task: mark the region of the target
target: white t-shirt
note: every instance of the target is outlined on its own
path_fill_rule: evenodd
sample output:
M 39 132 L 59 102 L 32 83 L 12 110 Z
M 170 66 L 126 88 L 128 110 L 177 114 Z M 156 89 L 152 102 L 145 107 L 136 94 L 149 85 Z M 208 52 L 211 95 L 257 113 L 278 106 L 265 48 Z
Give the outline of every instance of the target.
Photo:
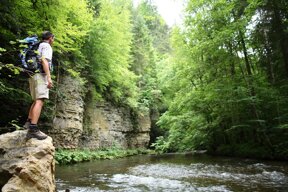
M 53 52 L 52 48 L 50 44 L 46 42 L 42 42 L 42 44 L 41 42 L 38 48 L 39 56 L 41 58 L 45 57 L 43 58 L 46 58 L 49 64 L 49 65 L 51 69 L 52 63 L 52 56 Z

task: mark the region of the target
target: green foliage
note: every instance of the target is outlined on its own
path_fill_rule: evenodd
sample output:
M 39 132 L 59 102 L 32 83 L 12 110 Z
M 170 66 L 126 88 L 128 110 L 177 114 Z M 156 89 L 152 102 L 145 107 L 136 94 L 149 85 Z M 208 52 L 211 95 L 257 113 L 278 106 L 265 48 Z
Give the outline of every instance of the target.
M 270 149 L 265 147 L 266 146 L 260 146 L 256 144 L 251 142 L 252 143 L 246 143 L 234 145 L 222 145 L 217 148 L 217 151 L 213 152 L 213 153 L 231 156 L 244 157 L 252 157 L 262 159 L 272 158 L 276 158 Z M 284 157 L 283 155 L 282 158 Z
M 19 124 L 18 120 L 13 120 L 10 122 L 8 123 L 17 130 L 21 130 L 22 128 L 22 126 L 19 126 Z
M 164 57 L 170 49 L 169 42 L 169 31 L 167 26 L 157 11 L 156 7 L 152 3 L 148 1 L 141 1 L 141 2 L 136 9 L 133 14 L 133 32 L 134 36 L 132 50 L 133 60 L 132 69 L 139 76 L 139 80 L 138 85 L 141 88 L 140 103 L 149 108 L 158 105 L 157 101 L 159 101 L 159 91 L 160 93 L 159 86 L 157 76 L 158 71 L 156 66 L 158 62 L 161 62 L 163 57 Z
M 161 101 L 161 92 L 157 86 L 156 63 L 157 57 L 163 57 L 159 53 L 169 49 L 168 36 L 168 29 L 155 8 L 148 2 L 144 2 L 137 8 L 133 8 L 131 1 L 86 0 L 78 2 L 77 0 L 65 1 L 56 0 L 52 2 L 48 0 L 38 1 L 22 0 L 24 1 L 6 1 L 0 7 L 1 12 L 0 15 L 3 19 L 0 23 L 1 30 L 0 39 L 3 43 L 0 50 L 1 54 L 1 69 L 10 70 L 3 72 L 5 77 L 12 78 L 14 74 L 19 74 L 17 68 L 7 63 L 17 64 L 18 40 L 24 38 L 29 35 L 36 34 L 39 36 L 42 31 L 49 30 L 53 32 L 56 38 L 53 45 L 53 63 L 56 64 L 57 77 L 67 74 L 77 79 L 83 85 L 87 85 L 95 87 L 97 98 L 109 100 L 120 105 L 127 105 L 135 109 L 138 107 L 146 111 L 153 107 L 157 110 L 157 106 Z M 7 91 L 8 84 L 1 80 L 0 87 L 1 91 Z M 11 84 L 13 88 L 23 90 L 25 83 L 18 87 L 16 82 Z M 53 114 L 53 103 L 50 104 L 49 109 Z M 2 100 L 6 100 L 6 96 L 3 96 Z M 15 114 L 15 118 L 19 116 L 19 114 Z
M 161 153 L 169 152 L 169 148 L 171 148 L 169 140 L 168 142 L 163 136 L 159 136 L 158 138 L 157 136 L 155 143 L 152 144 L 151 147 L 154 147 L 156 152 Z
M 153 44 L 153 48 L 155 48 L 156 49 L 158 53 L 156 54 L 165 54 L 170 51 L 169 36 L 169 30 L 167 25 L 163 19 L 158 12 L 157 8 L 154 4 L 153 6 L 153 1 L 145 0 L 141 0 L 140 4 L 138 6 L 135 11 L 137 12 L 138 17 L 142 18 L 145 22 L 145 26 L 149 31 L 150 38 L 152 39 Z
M 169 36 L 169 29 L 157 11 L 157 10 L 152 1 L 142 0 L 133 12 L 133 37 L 131 53 L 132 53 L 132 61 L 131 70 L 135 72 L 138 76 L 137 83 L 139 90 L 138 109 L 141 111 L 150 112 L 151 122 L 151 126 L 150 143 L 155 142 L 156 138 L 164 133 L 156 124 L 161 112 L 165 110 L 166 106 L 163 102 L 163 97 L 162 92 L 160 89 L 161 84 L 160 84 L 158 75 L 160 67 L 166 64 L 164 61 L 168 56 L 168 52 L 170 51 Z
M 126 1 L 112 1 L 102 0 L 100 3 L 100 12 L 92 23 L 89 38 L 86 43 L 85 50 L 91 69 L 91 79 L 100 94 L 117 103 L 123 103 L 133 107 L 137 107 L 137 96 L 136 77 L 134 73 L 129 70 L 130 66 L 130 54 L 132 37 L 130 17 L 130 4 Z
M 5 0 L 0 5 L 0 42 L 0 103 L 3 111 L 0 115 L 0 119 L 6 119 L 1 125 L 11 124 L 15 126 L 24 119 L 22 105 L 28 107 L 30 99 L 26 89 L 27 83 L 18 67 L 11 64 L 17 64 L 18 40 L 32 34 L 39 34 L 45 30 L 51 30 L 56 36 L 53 59 L 57 66 L 57 77 L 64 73 L 74 77 L 89 90 L 87 94 L 91 94 L 94 101 L 104 98 L 117 104 L 129 106 L 135 109 L 149 111 L 152 121 L 152 133 L 162 128 L 161 135 L 152 146 L 158 151 L 166 152 L 205 149 L 228 154 L 263 157 L 287 157 L 288 93 L 288 34 L 287 29 L 288 7 L 286 1 L 246 0 L 213 0 L 203 1 L 191 0 L 187 1 L 184 26 L 173 28 L 171 32 L 157 11 L 152 1 L 142 0 L 137 8 L 133 8 L 132 1 L 118 0 L 72 0 L 68 1 L 54 0 L 32 1 L 28 0 L 14 1 Z M 102 158 L 111 158 L 124 155 L 121 151 L 113 150 L 98 153 L 86 150 L 82 151 L 57 151 L 57 161 L 65 163 L 85 161 Z M 53 100 L 47 106 L 53 115 Z M 52 115 L 45 114 L 46 119 L 52 119 Z M 151 138 L 152 142 L 160 134 L 156 134 Z M 157 124 L 157 118 L 162 115 Z
M 126 150 L 118 148 L 109 148 L 111 149 L 95 150 L 83 149 L 71 150 L 67 150 L 61 149 L 56 151 L 55 158 L 56 162 L 59 164 L 70 164 L 88 161 L 104 159 L 110 159 L 121 158 L 135 155 L 151 153 L 149 150 L 145 149 L 132 149 Z
M 286 41 L 287 31 L 283 31 L 283 27 L 287 29 L 287 9 L 280 9 L 279 6 L 287 7 L 287 3 L 275 1 L 227 1 L 223 0 L 211 1 L 203 1 L 189 0 L 187 7 L 187 15 L 185 19 L 185 27 L 173 29 L 171 40 L 173 50 L 173 54 L 168 65 L 159 69 L 164 71 L 158 73 L 161 87 L 168 110 L 160 119 L 157 124 L 170 132 L 165 138 L 161 138 L 154 146 L 167 151 L 179 151 L 195 149 L 208 149 L 215 152 L 223 146 L 237 146 L 229 148 L 224 147 L 222 152 L 228 154 L 252 156 L 275 157 L 286 153 L 283 147 L 282 151 L 278 146 L 286 145 L 284 140 L 277 128 L 287 126 L 287 89 L 281 88 L 287 86 L 287 74 L 284 73 L 287 68 L 287 56 L 280 53 L 287 50 L 282 41 Z M 281 36 L 274 36 L 276 30 Z M 272 30 L 272 26 L 277 29 Z
M 31 34 L 38 34 L 44 30 L 50 30 L 55 34 L 56 38 L 53 48 L 54 52 L 53 58 L 54 64 L 58 64 L 58 76 L 63 75 L 62 71 L 70 75 L 79 80 L 81 84 L 85 85 L 86 83 L 93 84 L 97 91 L 97 98 L 103 97 L 108 100 L 135 108 L 138 104 L 138 89 L 136 85 L 137 78 L 134 73 L 130 71 L 131 56 L 132 28 L 130 15 L 131 9 L 131 2 L 125 1 L 84 1 L 78 2 L 77 0 L 67 1 L 54 1 L 53 3 L 49 1 L 35 1 L 25 0 L 21 3 L 8 3 L 2 8 L 6 10 L 17 10 L 13 20 L 6 11 L 1 14 L 6 18 L 1 25 L 4 31 L 5 24 L 9 23 L 13 30 L 6 28 L 7 33 L 1 33 L 0 38 L 5 42 L 1 46 L 1 53 L 5 53 L 5 58 L 2 58 L 4 63 L 15 63 L 17 44 L 8 42 L 13 41 L 17 38 L 23 38 Z M 17 68 L 3 64 L 8 69 L 18 74 Z M 5 83 L 1 81 L 1 90 L 7 90 Z M 13 31 L 17 26 L 20 27 L 18 32 Z M 13 56 L 6 53 L 13 50 Z
M 90 9 L 86 0 L 80 1 L 76 0 L 66 1 L 55 0 L 53 2 L 49 0 L 37 1 L 24 0 L 20 1 L 5 1 L 0 3 L 0 18 L 1 16 L 0 27 L 1 52 L 0 59 L 0 91 L 1 89 L 0 97 L 2 109 L 1 120 L 1 125 L 4 125 L 14 119 L 20 118 L 20 121 L 24 121 L 27 117 L 28 106 L 31 101 L 28 95 L 27 74 L 20 72 L 18 54 L 21 46 L 16 43 L 18 39 L 23 39 L 29 35 L 36 34 L 41 38 L 42 31 L 49 30 L 55 34 L 56 38 L 53 47 L 53 64 L 65 63 L 65 65 L 57 66 L 58 68 L 65 69 L 65 71 L 74 71 L 78 74 L 80 80 L 85 82 L 79 73 L 85 66 L 85 61 L 81 49 L 88 33 L 93 18 L 93 14 Z M 14 109 L 13 113 L 9 112 Z M 16 95 L 14 93 L 22 93 Z M 51 107 L 53 110 L 53 102 Z M 62 70 L 57 71 L 62 73 Z
M 4 68 L 8 69 L 11 73 L 12 72 L 13 75 L 19 75 L 21 70 L 21 68 L 12 64 L 6 64 L 2 66 L 1 65 L 0 70 L 3 68 Z M 11 75 L 10 76 L 11 78 Z

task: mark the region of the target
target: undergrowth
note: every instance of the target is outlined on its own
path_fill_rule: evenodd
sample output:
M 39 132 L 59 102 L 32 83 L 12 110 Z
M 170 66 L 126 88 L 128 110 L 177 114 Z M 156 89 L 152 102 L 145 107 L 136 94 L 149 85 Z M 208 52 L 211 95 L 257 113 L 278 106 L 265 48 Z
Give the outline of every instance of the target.
M 55 155 L 55 159 L 57 164 L 70 164 L 89 161 L 96 160 L 106 159 L 110 159 L 121 158 L 135 155 L 144 154 L 149 154 L 154 153 L 150 150 L 146 149 L 126 149 L 113 148 L 109 149 L 94 150 L 86 149 L 72 149 L 74 150 L 68 149 L 60 149 L 56 150 Z

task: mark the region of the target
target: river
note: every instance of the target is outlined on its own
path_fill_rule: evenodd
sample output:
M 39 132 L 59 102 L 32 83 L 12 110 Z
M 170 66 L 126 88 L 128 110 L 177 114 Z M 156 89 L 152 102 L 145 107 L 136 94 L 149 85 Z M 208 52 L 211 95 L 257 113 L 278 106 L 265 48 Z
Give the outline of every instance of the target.
M 257 160 L 221 157 L 213 157 L 206 155 L 178 154 L 166 154 L 164 155 L 145 155 L 113 160 L 103 160 L 56 167 L 56 178 L 57 188 L 59 192 L 64 191 L 68 189 L 72 192 L 116 191 L 123 192 L 140 192 L 145 191 L 158 192 L 188 192 L 192 191 L 223 192 L 237 191 L 270 192 L 288 192 L 288 162 L 282 162 Z

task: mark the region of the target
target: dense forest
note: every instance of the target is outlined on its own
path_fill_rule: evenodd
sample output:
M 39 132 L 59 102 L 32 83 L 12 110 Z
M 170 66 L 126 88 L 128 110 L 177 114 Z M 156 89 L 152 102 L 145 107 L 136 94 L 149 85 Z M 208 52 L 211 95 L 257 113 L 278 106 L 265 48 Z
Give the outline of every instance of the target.
M 152 122 L 151 147 L 163 152 L 187 151 L 205 149 L 212 153 L 252 157 L 288 159 L 288 8 L 288 2 L 284 0 L 187 0 L 183 14 L 184 20 L 181 26 L 168 27 L 158 12 L 152 0 L 143 0 L 136 7 L 131 0 L 71 0 L 67 1 L 55 0 L 2 0 L 0 4 L 0 102 L 1 106 L 0 119 L 0 127 L 18 126 L 25 121 L 27 110 L 31 101 L 28 93 L 27 75 L 19 70 L 18 54 L 20 49 L 17 41 L 33 34 L 40 35 L 43 30 L 51 30 L 55 35 L 53 62 L 54 66 L 54 82 L 63 74 L 68 74 L 78 79 L 97 100 L 106 99 L 118 105 L 128 106 L 136 111 L 149 111 Z M 42 115 L 44 121 L 52 118 L 56 100 L 60 96 L 56 86 L 52 91 L 52 96 Z

